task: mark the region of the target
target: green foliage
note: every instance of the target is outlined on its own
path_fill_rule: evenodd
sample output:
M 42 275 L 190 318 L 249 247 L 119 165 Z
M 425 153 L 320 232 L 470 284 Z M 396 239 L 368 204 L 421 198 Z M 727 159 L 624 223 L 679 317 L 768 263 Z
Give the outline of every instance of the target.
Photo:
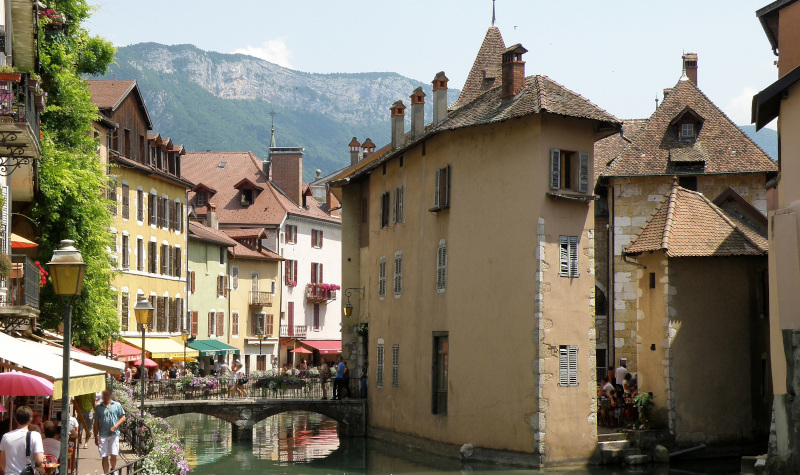
M 637 409 L 639 414 L 639 421 L 636 425 L 644 429 L 649 428 L 650 424 L 650 416 L 655 405 L 652 394 L 647 392 L 639 392 L 634 398 L 634 405 Z
M 81 297 L 73 308 L 73 337 L 75 344 L 94 349 L 104 348 L 115 338 L 119 330 L 116 311 L 116 296 L 109 284 L 114 274 L 108 251 L 114 242 L 109 229 L 111 219 L 104 193 L 107 178 L 96 151 L 97 144 L 89 133 L 98 113 L 91 100 L 87 84 L 80 73 L 106 71 L 112 59 L 113 46 L 104 40 L 90 37 L 81 24 L 89 18 L 92 9 L 84 0 L 51 0 L 47 6 L 65 14 L 66 26 L 56 30 L 40 27 L 40 55 L 43 86 L 48 95 L 48 108 L 42 116 L 42 153 L 39 163 L 39 186 L 31 214 L 40 229 L 40 262 L 47 262 L 62 239 L 73 239 L 88 264 Z M 42 288 L 40 322 L 46 328 L 56 328 L 62 321 L 62 304 L 49 285 Z

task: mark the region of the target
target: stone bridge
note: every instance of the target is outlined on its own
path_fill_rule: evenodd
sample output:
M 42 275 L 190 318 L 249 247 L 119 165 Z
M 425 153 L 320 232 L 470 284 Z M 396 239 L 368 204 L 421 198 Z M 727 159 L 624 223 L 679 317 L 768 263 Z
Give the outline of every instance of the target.
M 305 411 L 317 413 L 327 416 L 337 421 L 339 437 L 366 437 L 366 399 L 330 400 L 276 399 L 236 400 L 217 399 L 219 400 L 155 400 L 146 402 L 146 410 L 153 415 L 164 418 L 177 415 L 192 413 L 210 415 L 231 423 L 232 427 L 232 436 L 234 440 L 253 440 L 253 425 L 276 414 L 292 411 Z

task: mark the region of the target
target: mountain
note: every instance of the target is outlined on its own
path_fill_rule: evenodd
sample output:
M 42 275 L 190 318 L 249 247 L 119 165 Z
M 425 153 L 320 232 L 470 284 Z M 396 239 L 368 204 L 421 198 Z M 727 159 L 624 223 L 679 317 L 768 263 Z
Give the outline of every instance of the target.
M 754 125 L 744 125 L 738 127 L 743 131 L 776 162 L 778 159 L 778 135 L 776 130 L 768 128 L 763 128 L 756 133 Z
M 277 146 L 305 146 L 304 178 L 311 181 L 317 168 L 326 174 L 349 164 L 348 144 L 354 135 L 363 140 L 369 136 L 379 147 L 390 141 L 389 106 L 399 98 L 408 104 L 411 92 L 420 85 L 429 97 L 426 121 L 432 121 L 431 84 L 388 72 L 348 74 L 318 74 L 295 71 L 251 56 L 203 51 L 192 45 L 165 45 L 153 43 L 142 43 L 119 48 L 113 66 L 104 79 L 134 79 L 138 81 L 157 133 L 185 146 L 188 151 L 251 151 L 261 158 L 267 156 L 270 139 L 271 110 L 274 114 Z M 448 98 L 450 104 L 456 100 L 460 91 L 451 89 Z

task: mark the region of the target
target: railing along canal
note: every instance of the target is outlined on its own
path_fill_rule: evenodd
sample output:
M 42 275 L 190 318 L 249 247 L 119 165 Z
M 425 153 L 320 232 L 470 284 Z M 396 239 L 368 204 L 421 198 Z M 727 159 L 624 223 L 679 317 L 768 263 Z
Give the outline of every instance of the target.
M 143 457 L 149 453 L 153 447 L 153 439 L 151 431 L 142 418 L 134 414 L 127 414 L 126 420 L 120 429 L 120 434 L 122 442 L 126 443 L 130 446 L 132 451 L 139 457 Z
M 105 474 L 106 475 L 136 475 L 144 472 L 144 458 L 142 457 L 130 462 L 125 465 Z

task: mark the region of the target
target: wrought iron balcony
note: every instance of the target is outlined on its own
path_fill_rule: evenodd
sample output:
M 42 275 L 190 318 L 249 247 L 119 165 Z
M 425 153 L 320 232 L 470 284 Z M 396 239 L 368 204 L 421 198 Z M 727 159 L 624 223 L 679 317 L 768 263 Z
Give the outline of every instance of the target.
M 40 157 L 40 146 L 39 127 L 40 111 L 45 109 L 45 98 L 37 81 L 30 79 L 27 74 L 20 73 L 0 74 L 0 156 L 4 157 L 0 163 L 0 174 L 9 175 L 19 166 L 31 164 L 31 160 Z
M 256 291 L 250 291 L 250 306 L 267 307 L 272 307 L 272 292 Z
M 333 287 L 338 287 L 331 284 L 316 284 L 312 283 L 307 285 L 306 290 L 306 295 L 307 301 L 314 303 L 326 303 L 329 301 L 336 299 L 336 291 Z
M 38 266 L 30 259 L 23 255 L 11 255 L 12 266 L 10 275 L 1 281 L 7 289 L 7 294 L 3 296 L 0 302 L 0 324 L 8 331 L 33 325 L 33 320 L 39 315 L 40 285 L 41 274 Z
M 294 326 L 286 325 L 280 325 L 280 337 L 299 338 L 306 338 L 307 334 L 308 327 L 304 325 L 292 325 Z

